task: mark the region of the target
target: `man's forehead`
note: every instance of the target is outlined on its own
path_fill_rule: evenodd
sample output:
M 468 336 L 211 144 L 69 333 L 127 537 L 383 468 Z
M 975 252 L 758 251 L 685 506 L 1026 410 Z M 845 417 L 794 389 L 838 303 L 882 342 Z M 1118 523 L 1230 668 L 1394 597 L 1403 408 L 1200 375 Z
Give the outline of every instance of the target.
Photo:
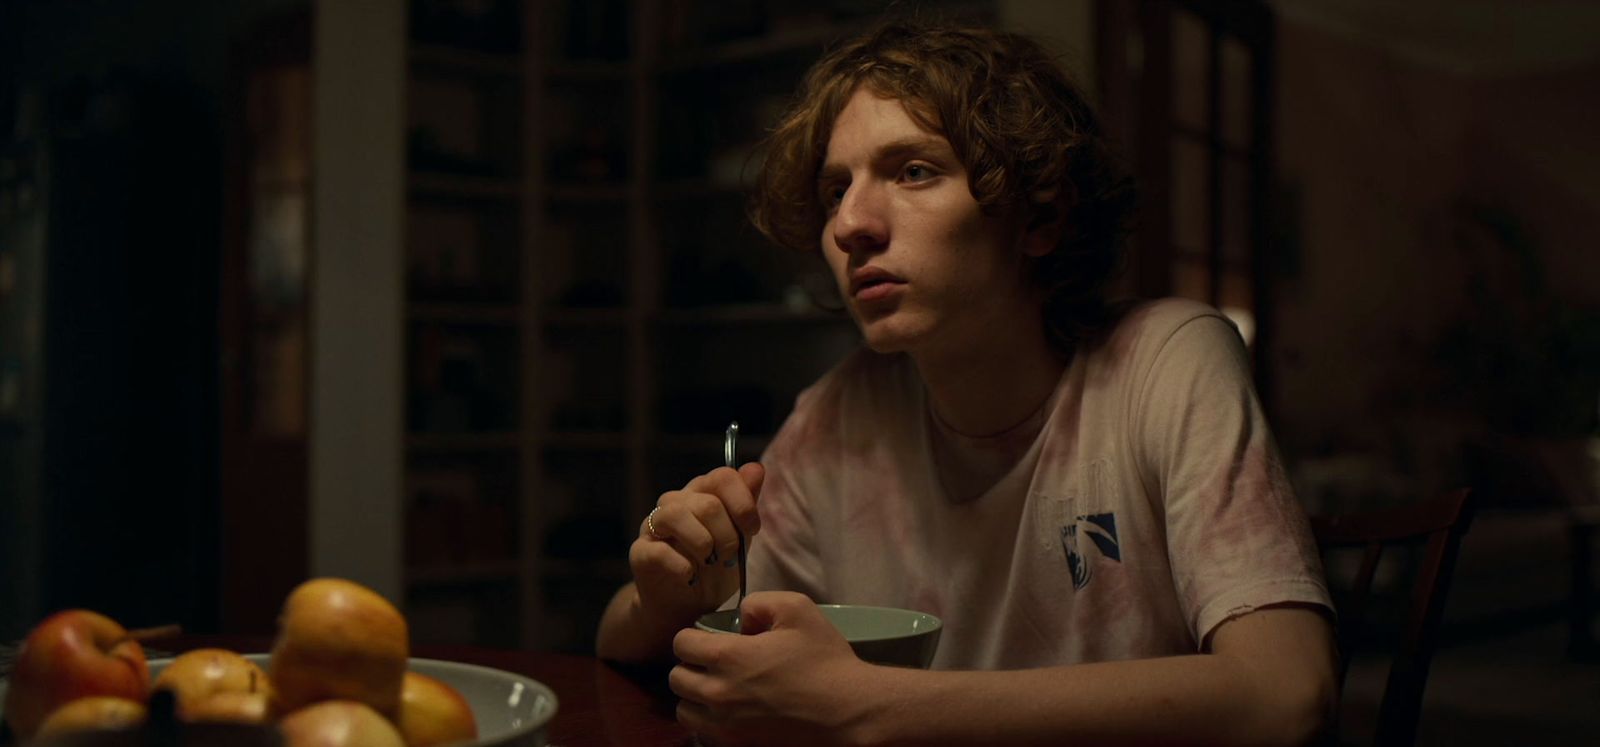
M 918 151 L 940 154 L 951 153 L 953 149 L 947 138 L 941 133 L 930 128 L 924 121 L 927 117 L 921 116 L 920 105 L 916 100 L 885 95 L 864 86 L 857 89 L 830 127 L 821 171 L 828 171 L 830 166 L 838 166 L 835 144 L 839 134 L 841 121 L 852 105 L 859 101 L 870 101 L 876 110 L 868 122 L 872 126 L 864 132 L 852 132 L 856 135 L 865 135 L 858 144 L 865 147 L 867 157 L 874 159 Z M 903 119 L 890 115 L 885 117 L 886 112 L 896 112 L 903 115 Z M 861 118 L 862 112 L 852 112 L 852 117 Z M 901 123 L 911 126 L 896 126 Z

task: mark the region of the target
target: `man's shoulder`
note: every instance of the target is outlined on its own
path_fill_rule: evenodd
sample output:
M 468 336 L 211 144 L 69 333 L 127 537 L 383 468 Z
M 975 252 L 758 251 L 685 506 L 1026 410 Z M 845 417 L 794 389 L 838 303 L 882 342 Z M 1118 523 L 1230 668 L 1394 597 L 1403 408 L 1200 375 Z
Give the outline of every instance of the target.
M 1089 349 L 1090 355 L 1107 363 L 1127 363 L 1137 360 L 1147 360 L 1157 354 L 1175 334 L 1201 320 L 1204 328 L 1221 330 L 1237 336 L 1237 328 L 1222 312 L 1207 304 L 1183 298 L 1162 298 L 1125 302 L 1114 307 L 1113 321 Z
M 1112 334 L 1135 334 L 1157 336 L 1165 336 L 1194 320 L 1204 318 L 1214 318 L 1226 322 L 1228 317 L 1211 305 L 1185 298 L 1167 297 L 1157 299 L 1129 301 L 1117 306 L 1115 322 L 1112 327 Z

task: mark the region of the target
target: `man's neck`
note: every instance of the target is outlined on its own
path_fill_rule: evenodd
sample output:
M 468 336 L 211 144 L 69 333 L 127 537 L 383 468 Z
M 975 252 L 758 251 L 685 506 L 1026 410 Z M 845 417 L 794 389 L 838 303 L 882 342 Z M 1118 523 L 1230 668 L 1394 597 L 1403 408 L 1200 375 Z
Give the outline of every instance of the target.
M 1056 388 L 1067 362 L 1048 342 L 1040 319 L 1031 324 L 1004 325 L 984 337 L 980 345 L 950 354 L 923 352 L 912 354 L 928 392 L 934 415 L 948 428 L 968 437 L 981 437 L 1006 432 L 1033 415 Z

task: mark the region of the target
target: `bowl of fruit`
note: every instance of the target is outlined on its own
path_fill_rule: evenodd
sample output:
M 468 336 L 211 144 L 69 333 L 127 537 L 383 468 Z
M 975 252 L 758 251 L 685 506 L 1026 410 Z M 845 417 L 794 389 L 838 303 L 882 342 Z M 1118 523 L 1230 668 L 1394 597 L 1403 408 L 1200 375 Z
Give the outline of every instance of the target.
M 380 594 L 348 580 L 325 578 L 305 582 L 287 597 L 270 653 L 242 653 L 220 648 L 200 648 L 173 657 L 147 660 L 138 636 L 104 615 L 86 610 L 67 610 L 48 617 L 31 631 L 18 651 L 9 680 L 0 682 L 5 727 L 0 739 L 30 746 L 152 744 L 342 745 L 384 747 L 542 746 L 558 703 L 554 691 L 534 679 L 494 668 L 410 656 L 405 618 Z

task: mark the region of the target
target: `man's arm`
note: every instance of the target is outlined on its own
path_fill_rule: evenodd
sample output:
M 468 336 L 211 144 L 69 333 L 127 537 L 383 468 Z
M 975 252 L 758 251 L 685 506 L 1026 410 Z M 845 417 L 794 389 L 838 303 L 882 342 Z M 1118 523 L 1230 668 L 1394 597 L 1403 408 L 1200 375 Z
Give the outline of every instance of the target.
M 688 630 L 678 635 L 674 647 L 685 664 L 672 672 L 671 686 L 684 699 L 679 720 L 721 744 L 786 744 L 812 738 L 855 745 L 1200 744 L 1307 744 L 1326 729 L 1335 711 L 1335 657 L 1330 626 L 1321 613 L 1305 608 L 1263 609 L 1223 623 L 1214 631 L 1210 654 L 993 672 L 935 672 L 866 665 L 854 659 L 820 615 L 808 612 L 805 598 L 765 598 L 744 614 L 766 616 L 773 622 L 766 634 L 739 637 Z M 759 640 L 779 631 L 785 635 L 760 646 Z
M 1258 611 L 1222 624 L 1215 633 L 1212 654 L 1101 663 L 1012 672 L 931 672 L 887 670 L 880 691 L 885 697 L 874 718 L 865 723 L 863 743 L 886 745 L 1083 743 L 1099 745 L 1198 744 L 1253 744 L 1298 745 L 1310 743 L 1325 730 L 1335 711 L 1334 656 L 1328 623 L 1320 614 L 1307 609 L 1287 608 Z
M 604 612 L 597 632 L 596 643 L 597 655 L 607 660 L 634 663 L 669 661 L 672 637 L 685 626 L 679 621 L 653 619 L 646 613 L 640 602 L 637 586 L 634 582 L 628 582 L 615 594 Z

